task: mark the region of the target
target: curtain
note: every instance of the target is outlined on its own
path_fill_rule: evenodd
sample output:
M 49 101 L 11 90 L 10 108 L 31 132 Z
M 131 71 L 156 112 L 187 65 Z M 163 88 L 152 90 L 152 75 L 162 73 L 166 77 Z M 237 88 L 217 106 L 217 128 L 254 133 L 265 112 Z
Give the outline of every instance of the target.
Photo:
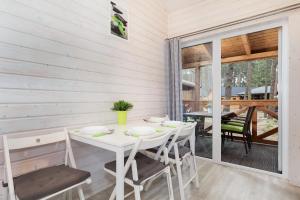
M 182 121 L 183 115 L 182 117 L 183 111 L 182 93 L 181 66 L 181 47 L 179 38 L 172 38 L 174 39 L 169 39 L 169 90 L 169 99 L 168 103 L 169 103 L 168 113 L 171 120 L 175 120 Z

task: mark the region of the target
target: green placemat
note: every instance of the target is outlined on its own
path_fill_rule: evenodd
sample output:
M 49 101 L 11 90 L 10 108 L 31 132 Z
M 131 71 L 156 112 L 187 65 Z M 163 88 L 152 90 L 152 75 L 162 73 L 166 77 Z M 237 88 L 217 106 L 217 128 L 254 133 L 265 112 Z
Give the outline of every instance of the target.
M 97 132 L 92 135 L 94 137 L 100 137 L 106 135 L 108 133 L 102 132 Z
M 161 133 L 165 131 L 163 128 L 159 128 L 155 129 L 156 133 Z
M 175 125 L 165 125 L 165 127 L 172 128 L 177 128 L 177 126 Z

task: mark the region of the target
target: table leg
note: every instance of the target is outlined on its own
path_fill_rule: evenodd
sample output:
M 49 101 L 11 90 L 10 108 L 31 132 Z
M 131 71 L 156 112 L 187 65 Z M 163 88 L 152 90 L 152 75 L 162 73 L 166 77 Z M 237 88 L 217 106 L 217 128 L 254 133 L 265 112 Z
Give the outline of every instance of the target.
M 195 155 L 195 134 L 192 134 L 189 140 L 190 144 L 191 152 L 192 150 L 193 155 Z
M 197 130 L 200 136 L 201 135 L 205 135 L 205 129 L 204 131 L 205 123 L 205 117 L 201 116 L 199 116 L 197 120 Z
M 124 200 L 124 179 L 125 175 L 124 162 L 124 151 L 122 150 L 118 150 L 116 153 L 116 200 Z

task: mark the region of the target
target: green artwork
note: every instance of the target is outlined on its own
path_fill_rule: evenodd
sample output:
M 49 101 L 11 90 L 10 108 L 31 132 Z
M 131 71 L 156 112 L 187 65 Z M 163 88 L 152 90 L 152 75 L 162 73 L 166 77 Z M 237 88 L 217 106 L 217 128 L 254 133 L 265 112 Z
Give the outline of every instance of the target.
M 120 5 L 115 2 L 111 1 L 111 32 L 112 34 L 127 40 L 128 38 L 128 28 L 127 13 Z

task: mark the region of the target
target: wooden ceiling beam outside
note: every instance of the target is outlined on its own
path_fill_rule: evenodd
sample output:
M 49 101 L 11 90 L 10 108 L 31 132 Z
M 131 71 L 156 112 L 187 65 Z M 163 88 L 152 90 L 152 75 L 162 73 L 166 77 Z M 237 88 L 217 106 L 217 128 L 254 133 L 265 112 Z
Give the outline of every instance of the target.
M 278 55 L 278 51 L 270 51 L 268 52 L 258 53 L 247 55 L 237 56 L 225 58 L 222 59 L 222 64 L 226 63 L 230 63 L 237 62 L 254 60 L 268 58 L 273 57 L 277 57 Z M 203 66 L 211 64 L 211 61 L 200 61 L 202 62 L 198 62 L 183 64 L 183 68 L 197 68 L 195 67 Z
M 241 38 L 242 42 L 246 55 L 250 55 L 251 53 L 251 45 L 249 39 L 247 35 L 241 35 Z
M 267 52 L 259 53 L 254 54 L 238 56 L 231 57 L 225 58 L 222 59 L 222 63 L 228 63 L 244 61 L 254 60 L 268 58 L 273 57 L 277 57 L 278 55 L 278 51 L 271 51 Z
M 203 46 L 202 46 L 205 53 L 210 60 L 212 59 L 211 51 L 210 51 L 206 45 L 207 44 L 203 44 Z

